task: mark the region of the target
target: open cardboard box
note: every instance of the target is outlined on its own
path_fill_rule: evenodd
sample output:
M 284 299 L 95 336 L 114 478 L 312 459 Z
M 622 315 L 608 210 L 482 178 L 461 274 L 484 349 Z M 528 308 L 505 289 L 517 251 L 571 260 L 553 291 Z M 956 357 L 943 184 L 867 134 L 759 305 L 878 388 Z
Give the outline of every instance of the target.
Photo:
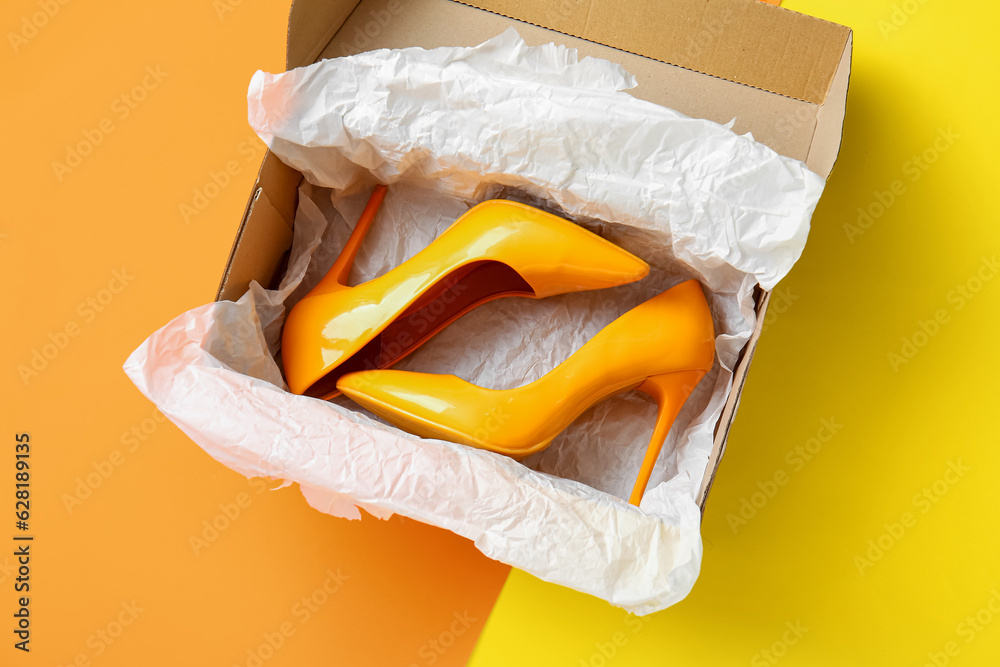
M 852 36 L 851 29 L 754 0 L 561 0 L 478 0 L 462 3 L 451 0 L 294 0 L 289 17 L 286 66 L 290 69 L 321 60 L 381 48 L 469 46 L 483 42 L 513 25 L 529 45 L 556 42 L 576 49 L 582 54 L 616 62 L 635 75 L 640 85 L 628 92 L 634 96 L 675 109 L 689 116 L 725 123 L 735 119 L 734 132 L 751 134 L 778 153 L 804 162 L 812 171 L 828 178 L 840 148 L 851 62 Z M 216 300 L 237 300 L 254 280 L 265 286 L 278 284 L 292 239 L 292 227 L 302 175 L 267 152 L 227 262 Z M 697 498 L 702 511 L 724 449 L 768 305 L 769 292 L 757 290 L 757 325 L 735 368 L 733 386 L 715 432 L 714 444 Z

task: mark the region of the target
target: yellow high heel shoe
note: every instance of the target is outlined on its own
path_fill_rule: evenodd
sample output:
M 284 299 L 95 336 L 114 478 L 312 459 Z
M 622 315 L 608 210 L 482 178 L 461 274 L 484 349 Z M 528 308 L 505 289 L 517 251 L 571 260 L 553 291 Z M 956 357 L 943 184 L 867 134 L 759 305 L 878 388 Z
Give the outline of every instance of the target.
M 390 422 L 421 437 L 442 439 L 504 454 L 519 459 L 543 449 L 588 407 L 617 393 L 637 389 L 652 396 L 660 405 L 655 428 L 629 502 L 638 506 L 657 457 L 672 424 L 688 396 L 712 366 L 714 358 L 714 330 L 711 314 L 698 281 L 688 280 L 635 307 L 604 328 L 564 362 L 536 381 L 516 389 L 491 391 L 454 376 L 391 370 L 352 373 L 341 376 L 337 387 L 350 398 Z
M 649 265 L 628 252 L 573 223 L 530 206 L 506 200 L 489 200 L 471 208 L 426 248 L 382 276 L 350 288 L 346 283 L 353 260 L 387 190 L 379 185 L 331 271 L 290 311 L 282 332 L 282 360 L 290 392 L 326 399 L 339 395 L 335 382 L 345 373 L 387 367 L 399 361 L 455 319 L 479 305 L 503 296 L 545 297 L 568 292 L 606 288 L 636 281 L 648 275 Z

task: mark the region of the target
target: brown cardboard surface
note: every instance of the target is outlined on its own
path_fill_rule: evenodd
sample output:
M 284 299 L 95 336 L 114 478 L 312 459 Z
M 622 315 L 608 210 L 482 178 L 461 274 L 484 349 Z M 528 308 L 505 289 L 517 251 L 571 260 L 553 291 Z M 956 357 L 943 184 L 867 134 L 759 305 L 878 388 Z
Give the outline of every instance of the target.
M 829 166 L 825 171 L 816 172 L 828 177 L 839 152 L 845 115 L 852 57 L 853 33 L 848 36 L 838 69 L 828 94 L 826 103 L 816 110 L 815 128 L 809 153 L 805 161 L 808 166 L 816 165 Z
M 850 30 L 842 26 L 753 0 L 631 0 L 627 2 L 608 2 L 601 0 L 567 0 L 558 4 L 542 0 L 461 0 L 474 6 L 609 46 L 710 75 L 816 104 L 822 104 L 835 74 Z
M 639 85 L 629 93 L 692 116 L 724 123 L 735 119 L 734 131 L 750 133 L 782 155 L 799 159 L 825 178 L 831 171 L 840 146 L 851 60 L 852 36 L 850 29 L 753 0 L 632 0 L 605 4 L 594 0 L 572 0 L 556 5 L 538 0 L 477 0 L 466 5 L 455 0 L 295 0 L 289 16 L 287 63 L 290 67 L 379 48 L 467 46 L 482 42 L 513 24 L 528 44 L 556 42 L 578 49 L 582 56 L 601 57 L 621 64 L 636 76 Z M 301 175 L 268 152 L 231 253 L 218 299 L 236 299 L 243 294 L 252 278 L 267 286 L 291 242 L 291 226 Z M 770 294 L 759 295 L 757 326 L 734 372 L 734 384 L 717 428 L 714 445 L 697 501 L 703 508 L 721 458 L 762 326 Z
M 267 151 L 258 176 L 257 186 L 265 189 L 276 211 L 286 223 L 290 229 L 293 225 L 298 196 L 297 189 L 302 179 L 302 175 L 296 170 L 286 165 L 271 152 Z
M 303 177 L 299 172 L 289 167 L 268 150 L 263 161 L 249 202 L 239 228 L 215 300 L 238 300 L 247 290 L 252 279 L 264 285 L 269 285 L 285 251 L 291 247 L 292 235 L 291 231 L 297 200 L 297 188 Z
M 238 242 L 235 246 L 219 291 L 221 299 L 236 300 L 245 292 L 251 280 L 257 280 L 264 285 L 268 285 L 281 259 L 283 252 L 291 246 L 292 232 L 290 227 L 274 207 L 263 188 L 257 188 L 244 223 L 238 235 Z
M 309 64 L 317 60 L 322 47 L 333 37 L 348 16 L 356 7 L 358 0 L 324 0 L 320 2 L 301 2 L 293 1 L 289 15 L 288 34 L 286 54 L 286 67 L 290 69 Z

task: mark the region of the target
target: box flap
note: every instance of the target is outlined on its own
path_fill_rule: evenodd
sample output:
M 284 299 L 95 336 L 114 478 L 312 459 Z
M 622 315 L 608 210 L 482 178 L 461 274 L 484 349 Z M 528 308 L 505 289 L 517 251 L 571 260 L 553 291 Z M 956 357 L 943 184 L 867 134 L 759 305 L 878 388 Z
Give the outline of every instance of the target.
M 359 0 L 323 0 L 322 2 L 293 0 L 290 10 L 287 36 L 286 55 L 286 65 L 287 69 L 308 65 L 317 60 L 320 53 L 358 4 Z
M 808 155 L 804 160 L 809 167 L 824 177 L 828 177 L 839 153 L 846 111 L 853 47 L 853 32 L 848 37 L 841 59 L 825 103 L 816 109 L 815 128 Z
M 699 72 L 815 104 L 822 104 L 832 83 L 851 31 L 846 27 L 755 0 L 630 0 L 626 2 L 607 2 L 600 0 L 564 0 L 560 4 L 544 0 L 459 0 L 466 4 Z

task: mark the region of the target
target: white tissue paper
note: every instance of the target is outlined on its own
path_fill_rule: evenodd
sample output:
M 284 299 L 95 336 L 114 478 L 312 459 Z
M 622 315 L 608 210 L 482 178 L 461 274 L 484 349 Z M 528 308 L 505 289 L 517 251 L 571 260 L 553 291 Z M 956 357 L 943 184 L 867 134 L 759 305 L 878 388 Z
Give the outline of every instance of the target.
M 473 540 L 482 553 L 540 577 L 594 595 L 640 615 L 662 610 L 688 595 L 701 563 L 700 512 L 695 500 L 713 444 L 713 432 L 732 384 L 732 370 L 754 327 L 753 287 L 773 288 L 801 254 L 824 180 L 803 165 L 717 123 L 694 119 L 623 93 L 635 80 L 622 67 L 551 44 L 529 48 L 512 29 L 478 47 L 373 51 L 276 74 L 255 73 L 249 91 L 249 122 L 276 155 L 304 174 L 287 271 L 277 291 L 253 283 L 240 301 L 212 303 L 185 313 L 149 337 L 124 363 L 129 378 L 181 429 L 219 461 L 245 475 L 296 481 L 311 506 L 333 515 L 359 519 L 359 507 L 382 519 L 396 513 L 450 530 Z M 418 252 L 473 204 L 499 195 L 541 206 L 585 226 L 651 263 L 651 274 L 637 284 L 543 299 L 505 298 L 481 306 L 445 329 L 395 368 L 454 374 L 484 387 L 505 388 L 523 385 L 545 374 L 622 313 L 687 278 L 696 278 L 705 286 L 717 330 L 717 361 L 676 419 L 639 509 L 625 503 L 653 429 L 655 403 L 633 391 L 591 407 L 545 450 L 520 463 L 501 455 L 442 441 L 420 439 L 388 425 L 342 397 L 329 402 L 290 394 L 280 372 L 280 333 L 285 314 L 330 268 L 376 181 L 390 190 L 351 273 L 351 285 L 379 276 Z

